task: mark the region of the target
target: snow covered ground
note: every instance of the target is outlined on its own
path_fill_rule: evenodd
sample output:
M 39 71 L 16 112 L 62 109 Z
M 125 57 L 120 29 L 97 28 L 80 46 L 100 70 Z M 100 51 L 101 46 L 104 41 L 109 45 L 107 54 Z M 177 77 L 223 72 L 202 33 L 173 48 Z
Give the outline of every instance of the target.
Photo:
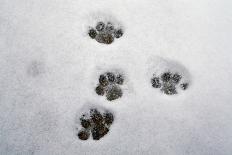
M 140 154 L 169 154 L 180 155 L 185 154 L 208 155 L 232 155 L 232 84 L 231 80 L 232 74 L 232 42 L 232 1 L 228 0 L 106 0 L 93 1 L 87 0 L 0 0 L 0 155 L 63 155 L 84 154 L 109 155 L 127 154 L 131 155 Z M 89 107 L 95 107 L 112 111 L 115 119 L 108 134 L 98 141 L 91 139 L 84 141 L 78 139 L 76 125 L 78 118 Z M 189 88 L 175 95 L 167 95 L 152 87 L 150 80 L 154 72 L 161 72 L 170 69 L 181 71 L 190 83 Z M 95 90 L 99 75 L 108 70 L 118 70 L 125 75 L 125 82 L 121 87 L 124 95 L 120 98 L 110 102 L 103 96 L 96 95 Z M 88 27 L 93 25 L 100 20 L 109 20 L 123 27 L 124 35 L 109 45 L 101 44 L 88 36 Z

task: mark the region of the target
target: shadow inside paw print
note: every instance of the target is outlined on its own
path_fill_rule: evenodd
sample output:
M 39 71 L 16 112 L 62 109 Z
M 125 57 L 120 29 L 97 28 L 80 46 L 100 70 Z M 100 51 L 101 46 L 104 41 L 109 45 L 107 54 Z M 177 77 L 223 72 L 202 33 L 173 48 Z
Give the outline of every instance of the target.
M 122 97 L 123 93 L 119 85 L 123 85 L 124 79 L 124 77 L 120 74 L 118 73 L 108 72 L 104 74 L 101 74 L 99 78 L 99 83 L 95 90 L 95 92 L 99 95 L 104 96 L 106 93 L 106 99 L 110 101 L 115 100 L 121 97 Z
M 182 83 L 180 84 L 182 77 L 179 73 L 165 72 L 159 77 L 160 76 L 153 76 L 151 80 L 152 87 L 156 88 L 160 88 L 160 90 L 164 93 L 168 95 L 171 95 L 178 94 L 177 87 L 182 88 L 180 89 L 185 90 L 187 89 L 189 84 L 187 83 Z
M 108 111 L 105 111 L 103 114 L 100 112 L 96 108 L 94 109 L 90 109 L 89 113 L 90 115 L 88 118 L 86 115 L 82 115 L 80 118 L 80 120 L 82 128 L 78 133 L 77 135 L 81 140 L 85 140 L 89 139 L 90 135 L 92 134 L 93 141 L 94 140 L 99 140 L 106 135 L 109 131 L 112 124 L 114 120 L 114 117 L 112 113 Z
M 103 22 L 98 22 L 95 27 L 96 28 L 90 28 L 88 33 L 91 38 L 96 40 L 97 42 L 105 44 L 111 44 L 114 40 L 116 38 L 120 38 L 123 34 L 123 30 L 120 28 L 116 29 L 112 23 L 110 22 L 105 23 Z

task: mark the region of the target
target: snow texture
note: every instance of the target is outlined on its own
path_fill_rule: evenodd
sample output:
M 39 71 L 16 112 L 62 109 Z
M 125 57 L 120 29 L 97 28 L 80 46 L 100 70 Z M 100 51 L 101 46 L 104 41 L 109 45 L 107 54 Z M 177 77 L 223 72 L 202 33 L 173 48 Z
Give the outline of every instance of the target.
M 7 155 L 106 155 L 116 155 L 120 154 L 137 155 L 143 154 L 150 155 L 158 154 L 165 155 L 196 155 L 231 155 L 232 151 L 232 103 L 232 85 L 231 81 L 232 51 L 231 41 L 232 31 L 232 1 L 228 0 L 175 0 L 171 1 L 155 0 L 103 0 L 99 1 L 81 0 L 0 0 L 0 155 Z M 114 115 L 114 121 L 108 134 L 96 142 L 91 139 L 84 141 L 80 140 L 76 134 L 77 117 L 84 113 L 90 107 L 111 111 Z M 165 95 L 151 86 L 151 79 L 154 73 L 158 74 L 167 70 L 179 71 L 183 76 L 183 80 L 190 82 L 188 89 L 174 95 Z M 111 102 L 104 97 L 97 95 L 95 91 L 100 73 L 117 70 L 125 76 L 124 84 L 120 87 L 123 93 L 122 97 Z M 123 29 L 123 36 L 108 45 L 100 43 L 89 37 L 88 32 L 90 26 L 94 26 L 98 21 L 111 21 L 115 26 Z

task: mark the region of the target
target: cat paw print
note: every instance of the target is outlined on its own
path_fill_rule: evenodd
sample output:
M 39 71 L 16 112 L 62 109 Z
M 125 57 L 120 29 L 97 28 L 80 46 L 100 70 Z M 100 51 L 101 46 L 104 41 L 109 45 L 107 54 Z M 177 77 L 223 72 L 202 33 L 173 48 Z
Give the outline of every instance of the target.
M 169 71 L 163 73 L 159 76 L 153 75 L 153 78 L 152 76 L 151 81 L 152 87 L 159 89 L 165 94 L 170 95 L 178 94 L 178 88 L 183 89 L 181 90 L 186 90 L 188 88 L 189 84 L 190 83 L 184 82 L 182 83 L 181 81 L 182 77 L 183 76 L 178 73 L 173 73 Z
M 110 101 L 115 100 L 121 97 L 122 97 L 123 93 L 121 87 L 120 89 L 120 85 L 123 85 L 124 81 L 124 76 L 122 74 L 118 73 L 111 72 L 107 72 L 105 73 L 100 75 L 99 78 L 99 83 L 95 89 L 95 91 L 98 95 L 103 96 L 105 95 L 107 100 Z
M 81 128 L 78 132 L 77 135 L 80 140 L 88 140 L 91 135 L 93 139 L 94 140 L 99 140 L 105 136 L 110 130 L 110 126 L 111 126 L 114 120 L 114 115 L 110 112 L 105 110 L 104 112 L 100 112 L 97 108 L 92 108 L 86 113 L 85 113 L 79 118 L 80 122 Z
M 100 21 L 94 26 L 96 27 L 90 27 L 88 33 L 89 37 L 96 40 L 97 42 L 105 44 L 110 44 L 114 41 L 115 37 L 117 39 L 123 36 L 123 29 L 121 28 L 115 28 L 115 26 L 110 22 L 106 22 Z
M 157 56 L 153 56 L 155 57 L 150 57 L 147 62 L 148 66 L 148 72 L 147 72 L 149 83 L 152 87 L 158 90 L 164 94 L 171 96 L 172 95 L 180 94 L 189 88 L 189 87 L 191 83 L 191 75 L 188 69 L 182 64 L 177 61 L 166 58 L 159 57 Z

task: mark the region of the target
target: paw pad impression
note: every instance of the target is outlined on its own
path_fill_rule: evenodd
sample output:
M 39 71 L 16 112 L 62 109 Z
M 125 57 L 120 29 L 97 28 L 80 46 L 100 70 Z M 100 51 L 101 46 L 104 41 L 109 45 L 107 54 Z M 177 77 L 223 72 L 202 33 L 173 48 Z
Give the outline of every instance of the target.
M 118 73 L 111 72 L 107 72 L 105 73 L 100 75 L 99 78 L 99 83 L 95 89 L 95 91 L 98 95 L 103 96 L 105 95 L 107 100 L 111 101 L 114 100 L 118 99 L 118 98 L 122 97 L 123 93 L 121 87 L 120 89 L 120 85 L 123 85 L 124 81 L 124 78 L 122 74 Z
M 97 108 L 93 108 L 89 110 L 88 113 L 83 114 L 79 119 L 80 120 L 81 128 L 77 134 L 78 138 L 82 140 L 86 140 L 89 139 L 90 135 L 92 135 L 93 140 L 99 140 L 106 135 L 109 131 L 112 124 L 114 120 L 114 115 L 110 112 L 105 110 L 105 111 L 101 113 Z
M 96 40 L 97 42 L 105 44 L 111 44 L 114 40 L 116 38 L 120 38 L 123 34 L 124 33 L 122 28 L 115 28 L 115 27 L 111 22 L 107 22 L 105 23 L 101 21 L 97 23 L 94 28 L 92 27 L 90 27 L 88 33 L 89 37 Z
M 164 93 L 168 95 L 171 95 L 178 94 L 178 87 L 182 89 L 182 90 L 186 90 L 187 89 L 189 84 L 186 82 L 181 83 L 182 75 L 181 75 L 178 73 L 173 73 L 169 71 L 163 73 L 159 76 L 155 76 L 155 74 L 151 79 L 151 81 L 152 87 L 157 88 L 158 88 Z

